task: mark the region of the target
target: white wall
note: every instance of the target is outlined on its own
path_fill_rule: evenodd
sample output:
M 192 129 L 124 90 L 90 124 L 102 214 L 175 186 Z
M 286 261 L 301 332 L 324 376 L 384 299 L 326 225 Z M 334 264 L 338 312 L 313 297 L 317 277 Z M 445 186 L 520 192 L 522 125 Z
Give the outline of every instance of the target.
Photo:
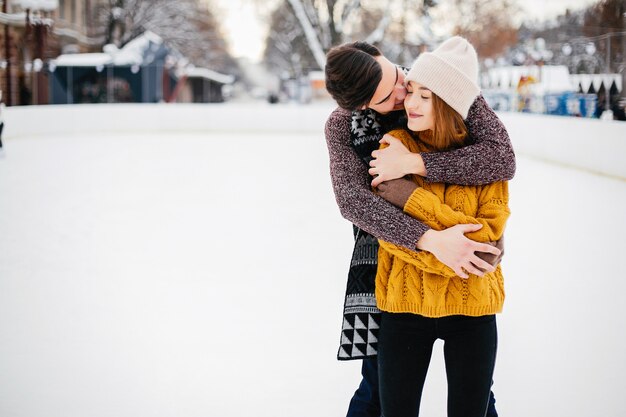
M 136 104 L 60 105 L 33 107 L 28 106 L 9 108 L 6 115 L 6 137 L 41 135 L 64 133 L 103 132 L 125 132 L 174 131 L 222 131 L 229 130 L 238 132 L 299 131 L 323 131 L 323 123 L 334 107 L 330 103 L 316 104 L 308 106 L 290 105 L 273 105 L 260 102 L 254 103 L 202 104 Z
M 66 133 L 70 134 L 88 132 L 114 132 L 187 131 L 284 132 L 294 131 L 323 132 L 324 122 L 333 107 L 331 101 L 309 105 L 271 105 L 263 103 L 193 104 L 90 105 L 29 107 L 17 107 L 6 109 L 6 137 L 14 137 Z M 512 113 L 499 113 L 507 128 L 517 153 L 618 178 L 626 178 L 626 164 L 623 159 L 626 154 L 626 123 L 591 119 Z
M 586 119 L 558 116 L 534 115 L 519 113 L 500 113 L 499 115 L 505 124 L 513 142 L 516 153 L 534 157 L 553 162 L 619 178 L 626 179 L 626 122 Z

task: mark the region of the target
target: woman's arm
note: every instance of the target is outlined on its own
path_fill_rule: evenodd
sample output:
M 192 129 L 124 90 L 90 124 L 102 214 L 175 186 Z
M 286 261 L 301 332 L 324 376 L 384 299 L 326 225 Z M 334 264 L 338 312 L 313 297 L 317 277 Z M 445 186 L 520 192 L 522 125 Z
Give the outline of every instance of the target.
M 426 180 L 430 182 L 439 182 L 463 185 L 481 185 L 499 181 L 506 181 L 512 179 L 515 173 L 516 165 L 514 151 L 508 134 L 504 125 L 487 103 L 483 96 L 479 95 L 470 108 L 467 120 L 465 121 L 470 137 L 475 141 L 472 145 L 448 152 L 424 153 L 422 157 L 426 168 Z
M 464 223 L 479 224 L 483 227 L 475 231 L 469 232 L 465 235 L 472 240 L 486 242 L 500 239 L 503 234 L 506 221 L 510 214 L 508 203 L 508 184 L 504 182 L 499 182 L 483 188 L 478 196 L 478 209 L 476 218 L 454 210 L 449 206 L 441 202 L 438 196 L 422 188 L 417 188 L 409 198 L 405 206 L 405 211 L 423 220 L 435 230 L 450 230 Z M 379 241 L 381 247 L 395 256 L 428 272 L 443 274 L 447 276 L 451 273 L 463 277 L 467 277 L 459 267 L 452 269 L 443 267 L 444 265 L 438 258 L 428 252 L 412 253 L 387 242 Z M 462 265 L 464 269 L 471 273 L 482 275 L 475 267 L 486 269 L 482 260 L 475 259 L 472 265 Z M 466 197 L 471 198 L 472 194 Z
M 425 251 L 416 252 L 410 251 L 403 247 L 395 245 L 385 241 L 379 240 L 379 244 L 382 249 L 388 252 L 393 256 L 399 258 L 423 271 L 447 277 L 457 276 L 458 274 L 448 266 L 438 260 L 431 252 Z
M 475 196 L 471 193 L 467 193 L 464 197 L 469 198 L 477 197 L 479 201 L 477 203 L 479 208 L 475 217 L 456 210 L 441 201 L 439 197 L 424 188 L 418 188 L 411 194 L 404 207 L 405 212 L 416 218 L 421 220 L 435 230 L 442 230 L 458 224 L 482 224 L 482 229 L 468 234 L 468 238 L 481 242 L 497 241 L 503 235 L 506 221 L 510 214 L 508 203 L 508 182 L 498 182 L 484 187 L 479 196 Z

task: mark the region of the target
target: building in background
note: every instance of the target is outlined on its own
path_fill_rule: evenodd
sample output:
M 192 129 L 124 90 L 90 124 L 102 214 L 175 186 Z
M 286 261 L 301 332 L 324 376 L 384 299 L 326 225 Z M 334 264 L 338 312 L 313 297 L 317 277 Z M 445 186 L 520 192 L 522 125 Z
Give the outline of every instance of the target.
M 54 56 L 71 53 L 97 52 L 104 43 L 104 37 L 95 33 L 95 26 L 93 21 L 95 9 L 104 0 L 58 0 L 58 7 L 53 14 L 54 23 L 52 27 L 52 34 L 50 42 L 50 47 Z
M 9 105 L 40 103 L 47 103 L 47 82 L 44 71 L 44 63 L 51 55 L 48 46 L 49 33 L 54 21 L 54 13 L 58 5 L 58 0 L 3 0 L 0 16 L 0 23 L 3 27 L 0 31 L 1 56 L 0 63 L 0 82 L 4 91 L 5 102 Z
M 171 93 L 171 87 L 177 82 L 173 76 L 176 59 L 161 37 L 149 31 L 133 40 L 120 49 L 111 44 L 105 46 L 104 52 L 92 53 L 64 54 L 51 61 L 49 66 L 50 76 L 51 104 L 104 103 L 136 102 L 149 103 L 167 101 Z
M 216 103 L 225 101 L 224 87 L 233 84 L 235 76 L 222 74 L 206 68 L 198 68 L 188 64 L 187 60 L 177 51 L 167 46 L 161 37 L 150 31 L 146 31 L 119 49 L 113 44 L 105 45 L 103 52 L 92 53 L 64 54 L 51 61 L 49 67 L 50 74 L 51 104 L 103 103 L 145 103 L 170 102 Z
M 49 104 L 49 81 L 48 62 L 62 53 L 72 53 L 93 51 L 101 47 L 102 39 L 93 38 L 92 10 L 96 3 L 103 0 L 3 0 L 0 15 L 0 87 L 4 92 L 4 100 L 8 105 Z
M 230 89 L 235 80 L 235 76 L 222 74 L 206 68 L 198 68 L 191 66 L 178 70 L 178 84 L 172 96 L 168 101 L 173 102 L 212 103 L 217 103 L 224 102 L 226 98 L 230 95 Z
M 118 7 L 105 0 L 0 0 L 0 88 L 8 105 L 114 102 L 154 102 L 167 101 L 220 102 L 225 100 L 223 87 L 233 83 L 234 77 L 206 69 L 198 69 L 198 56 L 205 58 L 206 66 L 220 65 L 221 56 L 212 49 L 221 45 L 218 38 L 192 36 L 195 32 L 189 29 L 194 26 L 175 27 L 162 25 L 179 12 L 178 5 L 163 0 L 157 5 L 150 0 L 129 1 Z M 134 11 L 153 5 L 158 8 L 146 22 L 134 22 L 133 28 L 127 27 L 128 19 L 134 17 Z M 116 46 L 106 36 L 125 30 L 125 41 Z M 193 52 L 192 56 L 184 57 L 177 45 L 191 32 L 190 39 L 182 50 Z M 173 99 L 174 91 L 180 92 L 183 85 L 176 89 L 180 76 L 188 92 Z M 187 0 L 186 9 L 188 14 L 196 10 L 194 0 Z M 147 24 L 155 27 L 155 31 L 164 32 L 163 38 L 144 28 Z M 204 24 L 204 15 L 199 15 L 195 25 Z M 209 29 L 201 27 L 199 31 L 208 33 Z M 167 13 L 159 13 L 167 6 Z

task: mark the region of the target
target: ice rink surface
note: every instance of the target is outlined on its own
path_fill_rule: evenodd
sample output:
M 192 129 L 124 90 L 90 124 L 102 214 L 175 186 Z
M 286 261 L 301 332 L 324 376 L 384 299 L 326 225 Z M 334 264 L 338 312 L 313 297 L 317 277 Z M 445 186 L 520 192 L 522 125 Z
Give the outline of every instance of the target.
M 352 246 L 351 225 L 340 217 L 331 189 L 325 143 L 322 134 L 193 133 L 46 135 L 7 140 L 0 162 L 0 417 L 299 417 L 342 416 L 359 379 L 359 362 L 336 362 L 343 294 Z M 503 264 L 507 294 L 504 312 L 499 317 L 499 348 L 494 389 L 501 417 L 623 417 L 626 364 L 626 264 L 624 254 L 626 182 L 519 156 L 516 176 L 510 185 L 512 215 L 506 233 L 506 255 Z M 422 404 L 422 416 L 445 417 L 445 376 L 440 343 L 435 349 Z

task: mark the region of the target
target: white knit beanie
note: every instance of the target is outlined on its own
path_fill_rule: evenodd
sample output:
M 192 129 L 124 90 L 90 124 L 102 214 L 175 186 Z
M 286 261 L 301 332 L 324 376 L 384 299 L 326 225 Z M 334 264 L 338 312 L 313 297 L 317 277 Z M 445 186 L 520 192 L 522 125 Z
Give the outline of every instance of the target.
M 478 85 L 478 61 L 475 49 L 467 40 L 458 35 L 447 40 L 432 52 L 425 52 L 419 55 L 405 78 L 405 82 L 414 81 L 426 87 L 443 100 L 461 115 L 463 119 L 467 119 L 469 108 L 481 91 Z

